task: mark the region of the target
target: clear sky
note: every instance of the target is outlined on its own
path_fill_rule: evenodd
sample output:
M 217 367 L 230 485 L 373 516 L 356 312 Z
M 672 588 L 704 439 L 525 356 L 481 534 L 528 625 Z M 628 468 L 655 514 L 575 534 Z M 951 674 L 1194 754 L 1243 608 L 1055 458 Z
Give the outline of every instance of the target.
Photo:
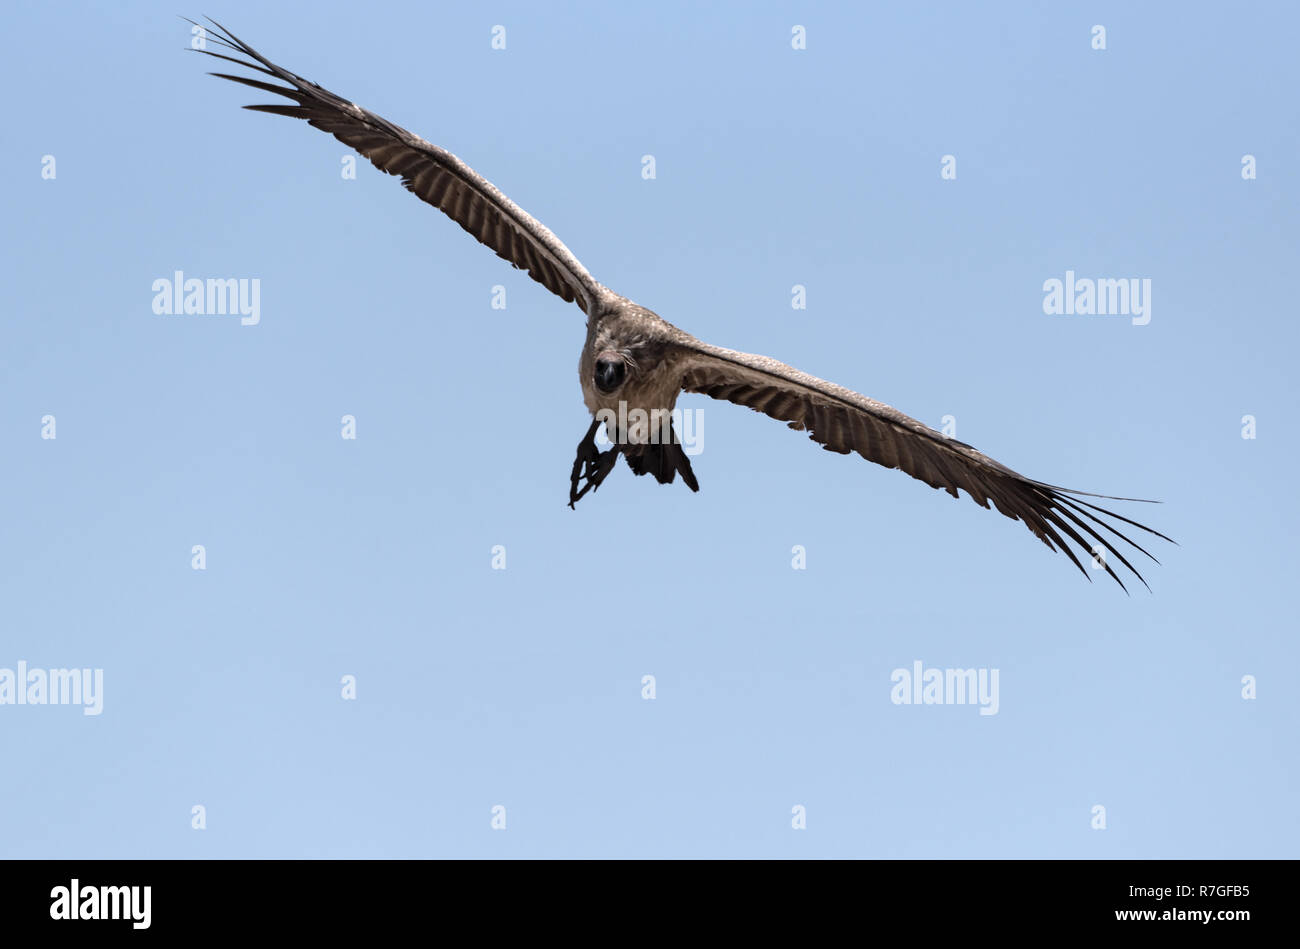
M 66 705 L 0 705 L 0 854 L 7 856 L 441 856 L 1298 857 L 1296 622 L 1296 290 L 1300 64 L 1293 4 L 961 4 L 269 4 L 222 1 L 203 8 L 154 3 L 9 6 L 1 186 L 5 302 L 0 347 L 0 678 L 4 669 L 102 669 L 101 714 Z M 584 318 L 363 161 L 344 179 L 344 146 L 303 123 L 238 109 L 272 97 L 208 77 L 180 15 L 212 15 L 275 61 L 453 151 L 555 231 L 599 280 L 711 343 L 770 355 L 891 404 L 1041 481 L 1165 503 L 1116 508 L 1171 535 L 1129 597 L 1103 576 L 1091 584 L 1015 522 L 858 458 L 833 455 L 765 416 L 695 395 L 681 401 L 703 417 L 698 495 L 617 469 L 598 493 L 567 509 L 568 468 L 588 422 L 575 374 Z M 155 280 L 186 277 L 260 280 L 259 320 L 154 314 Z M 1150 279 L 1149 318 L 1045 314 L 1045 281 Z M 893 703 L 894 669 L 998 670 L 998 706 Z

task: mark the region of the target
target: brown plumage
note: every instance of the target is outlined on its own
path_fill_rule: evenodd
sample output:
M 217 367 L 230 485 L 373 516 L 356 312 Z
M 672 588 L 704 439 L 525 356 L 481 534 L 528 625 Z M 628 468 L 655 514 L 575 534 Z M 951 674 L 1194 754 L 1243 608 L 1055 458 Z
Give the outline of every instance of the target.
M 406 188 L 453 219 L 472 236 L 564 300 L 576 303 L 587 316 L 587 336 L 578 365 L 584 400 L 594 419 L 578 450 L 571 474 L 570 506 L 600 485 L 622 455 L 632 470 L 670 484 L 679 473 L 693 492 L 699 488 L 689 460 L 669 426 L 667 439 L 655 439 L 617 422 L 634 408 L 649 413 L 670 413 L 682 390 L 748 407 L 790 424 L 832 452 L 857 454 L 884 467 L 896 468 L 955 497 L 964 489 L 976 502 L 1022 522 L 1052 550 L 1061 549 L 1085 576 L 1089 575 L 1071 543 L 1096 560 L 1124 588 L 1107 555 L 1112 556 L 1146 585 L 1140 574 L 1114 544 L 1119 539 L 1154 561 L 1152 556 L 1104 517 L 1168 540 L 1164 534 L 1082 499 L 1109 497 L 1066 489 L 1029 479 L 962 442 L 947 437 L 891 407 L 772 359 L 708 345 L 598 283 L 555 235 L 457 157 L 370 112 L 270 62 L 218 24 L 211 40 L 253 62 L 206 50 L 202 52 L 270 76 L 286 86 L 222 72 L 212 75 L 283 96 L 295 104 L 253 105 L 244 108 L 302 119 L 359 152 L 381 170 L 400 177 Z M 597 451 L 593 438 L 602 422 L 615 445 L 605 452 Z

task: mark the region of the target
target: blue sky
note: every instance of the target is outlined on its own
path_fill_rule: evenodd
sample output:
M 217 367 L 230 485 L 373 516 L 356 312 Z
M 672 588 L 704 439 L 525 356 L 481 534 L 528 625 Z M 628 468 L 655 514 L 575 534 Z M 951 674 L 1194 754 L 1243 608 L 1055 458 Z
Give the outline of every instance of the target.
M 201 9 L 146 3 L 11 8 L 2 181 L 6 315 L 0 330 L 0 667 L 103 669 L 102 714 L 64 705 L 0 705 L 0 854 L 12 857 L 433 857 L 438 856 L 1297 857 L 1295 554 L 1297 185 L 1296 12 L 1287 5 L 1001 4 L 995 13 L 968 5 L 694 4 L 222 4 Z M 941 426 L 1022 473 L 1057 484 L 1165 502 L 1119 507 L 1173 537 L 1130 598 L 1108 581 L 1089 583 L 1015 522 L 858 458 L 832 455 L 768 418 L 696 395 L 681 400 L 704 418 L 699 495 L 618 470 L 573 512 L 566 506 L 569 466 L 588 421 L 575 376 L 583 318 L 362 160 L 354 181 L 340 175 L 344 146 L 302 123 L 237 108 L 269 97 L 207 77 L 180 15 L 212 15 L 275 61 L 453 151 L 555 231 L 599 280 L 711 343 L 774 356 Z M 152 283 L 174 273 L 260 280 L 260 320 L 154 315 Z M 1151 318 L 1045 315 L 1043 284 L 1066 274 L 1151 280 Z M 999 708 L 891 703 L 893 670 L 998 669 Z

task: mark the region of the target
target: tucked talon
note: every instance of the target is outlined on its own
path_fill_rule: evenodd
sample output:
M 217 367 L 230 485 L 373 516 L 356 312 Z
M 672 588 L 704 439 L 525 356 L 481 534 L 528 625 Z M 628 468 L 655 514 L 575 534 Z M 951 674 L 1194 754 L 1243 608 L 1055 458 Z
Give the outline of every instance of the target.
M 571 482 L 570 503 L 571 508 L 589 491 L 596 490 L 612 470 L 617 460 L 619 449 L 616 447 L 602 453 L 598 453 L 595 460 L 587 460 L 586 468 L 580 478 L 586 482 L 580 491 L 577 487 L 579 477 L 574 477 Z
M 589 491 L 596 490 L 615 465 L 620 449 L 616 446 L 604 452 L 597 451 L 594 438 L 600 423 L 599 419 L 595 419 L 592 423 L 583 439 L 578 445 L 575 460 L 572 468 L 569 507 L 574 508 L 577 502 Z M 579 489 L 579 481 L 585 481 L 584 485 Z

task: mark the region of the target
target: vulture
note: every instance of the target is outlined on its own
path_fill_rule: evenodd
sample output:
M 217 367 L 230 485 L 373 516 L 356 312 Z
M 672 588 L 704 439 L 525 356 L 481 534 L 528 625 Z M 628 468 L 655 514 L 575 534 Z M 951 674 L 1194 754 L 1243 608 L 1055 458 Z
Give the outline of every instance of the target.
M 209 74 L 282 97 L 288 102 L 244 106 L 250 110 L 301 119 L 358 152 L 381 171 L 399 177 L 405 189 L 445 214 L 480 242 L 565 301 L 575 303 L 586 316 L 586 337 L 578 363 L 582 395 L 594 419 L 578 447 L 570 475 L 569 506 L 600 486 L 622 456 L 635 475 L 651 474 L 659 483 L 672 483 L 678 474 L 692 491 L 700 489 L 690 461 L 672 427 L 671 414 L 680 392 L 698 393 L 747 407 L 788 424 L 831 452 L 858 455 L 885 468 L 895 468 L 956 498 L 962 489 L 977 503 L 1022 523 L 1051 550 L 1062 550 L 1089 581 L 1080 553 L 1127 590 L 1110 557 L 1150 589 L 1117 542 L 1159 562 L 1111 521 L 1172 541 L 1169 537 L 1084 498 L 1139 501 L 1064 488 L 1027 478 L 965 443 L 934 430 L 890 406 L 770 358 L 707 344 L 598 282 L 554 234 L 456 156 L 381 117 L 268 60 L 215 21 L 207 39 L 234 56 L 204 48 L 200 52 L 267 76 L 273 81 L 219 71 Z M 611 448 L 600 451 L 594 438 L 603 423 Z

